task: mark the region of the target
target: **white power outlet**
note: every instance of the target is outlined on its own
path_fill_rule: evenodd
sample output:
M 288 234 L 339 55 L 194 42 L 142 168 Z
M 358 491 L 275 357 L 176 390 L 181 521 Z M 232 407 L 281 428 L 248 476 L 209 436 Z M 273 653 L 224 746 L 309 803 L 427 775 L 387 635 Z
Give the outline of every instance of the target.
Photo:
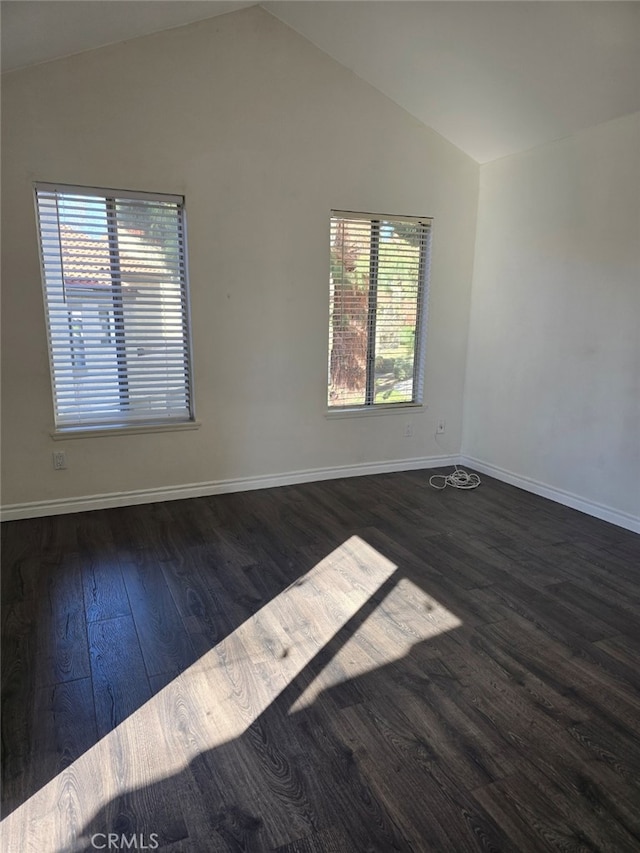
M 439 419 L 437 423 L 436 432 L 436 434 L 440 434 L 445 433 L 446 423 L 447 422 L 443 419 Z
M 63 470 L 67 468 L 66 452 L 62 451 L 53 451 L 53 466 L 55 470 Z
M 404 437 L 413 437 L 413 427 L 412 423 L 408 422 L 405 426 L 404 435 Z

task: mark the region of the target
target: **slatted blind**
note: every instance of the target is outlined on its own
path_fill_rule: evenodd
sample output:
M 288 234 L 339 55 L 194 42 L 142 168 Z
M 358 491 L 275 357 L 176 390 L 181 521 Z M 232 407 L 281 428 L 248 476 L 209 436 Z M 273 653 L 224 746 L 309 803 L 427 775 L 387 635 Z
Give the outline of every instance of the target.
M 184 213 L 183 197 L 44 184 L 37 184 L 35 190 L 56 426 L 62 429 L 187 421 L 193 417 L 190 365 Z
M 331 256 L 328 403 L 330 408 L 350 408 L 418 404 L 422 402 L 424 332 L 426 328 L 426 314 L 431 222 L 430 218 L 396 217 L 334 211 L 331 216 L 330 239 Z

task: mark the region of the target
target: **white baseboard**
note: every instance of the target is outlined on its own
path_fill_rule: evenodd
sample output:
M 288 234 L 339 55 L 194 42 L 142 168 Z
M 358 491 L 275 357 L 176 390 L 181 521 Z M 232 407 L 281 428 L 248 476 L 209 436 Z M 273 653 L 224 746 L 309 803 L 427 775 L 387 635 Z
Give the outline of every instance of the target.
M 536 494 L 636 533 L 640 533 L 640 518 L 593 501 L 578 496 L 574 494 L 558 488 L 550 486 L 530 478 L 515 474 L 507 470 L 475 458 L 464 455 L 460 457 L 459 464 L 467 466 L 479 472 L 527 491 Z
M 441 455 L 371 463 L 364 463 L 326 468 L 301 470 L 278 474 L 195 483 L 151 489 L 93 495 L 9 505 L 0 508 L 0 521 L 6 521 L 181 499 L 270 488 L 279 486 L 367 475 L 445 467 L 460 464 L 512 485 L 640 534 L 640 518 L 562 490 L 469 456 Z
M 0 520 L 6 521 L 102 509 L 212 495 L 270 488 L 279 486 L 366 475 L 443 467 L 453 465 L 458 461 L 457 456 L 434 456 L 370 463 L 364 463 L 326 468 L 302 470 L 273 475 L 265 475 L 249 478 L 240 478 L 188 484 L 151 489 L 102 494 L 9 505 L 4 506 L 0 511 Z

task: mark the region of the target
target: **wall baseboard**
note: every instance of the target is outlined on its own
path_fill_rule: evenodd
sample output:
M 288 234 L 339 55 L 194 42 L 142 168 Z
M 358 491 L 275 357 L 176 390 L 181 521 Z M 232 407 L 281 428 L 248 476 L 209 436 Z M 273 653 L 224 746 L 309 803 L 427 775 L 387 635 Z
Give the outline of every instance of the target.
M 496 479 L 564 505 L 636 533 L 640 533 L 640 517 L 632 515 L 581 497 L 561 489 L 550 486 L 530 478 L 515 474 L 510 471 L 472 457 L 462 455 L 459 459 L 459 463 Z
M 273 475 L 195 483 L 151 489 L 93 495 L 36 502 L 7 505 L 0 510 L 0 521 L 7 521 L 125 506 L 270 488 L 279 486 L 375 474 L 435 468 L 453 465 L 458 461 L 458 456 L 439 456 L 414 458 L 373 463 L 364 463 L 326 468 L 302 470 Z
M 181 499 L 270 488 L 318 481 L 376 474 L 464 465 L 494 478 L 634 532 L 640 534 L 640 518 L 589 500 L 469 456 L 442 455 L 372 463 L 364 463 L 326 468 L 301 470 L 279 474 L 196 483 L 152 489 L 102 494 L 9 505 L 0 508 L 0 521 L 7 521 Z

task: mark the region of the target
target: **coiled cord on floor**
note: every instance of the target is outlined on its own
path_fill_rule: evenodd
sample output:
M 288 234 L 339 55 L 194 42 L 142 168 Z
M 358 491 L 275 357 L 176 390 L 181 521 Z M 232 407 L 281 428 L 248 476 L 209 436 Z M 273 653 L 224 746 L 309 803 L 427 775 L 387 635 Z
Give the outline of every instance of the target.
M 429 480 L 429 485 L 435 489 L 442 490 L 449 486 L 460 489 L 472 489 L 480 485 L 480 477 L 474 473 L 469 473 L 459 468 L 456 464 L 454 472 L 450 474 L 436 474 L 431 476 Z M 437 479 L 442 481 L 441 485 L 436 483 Z

